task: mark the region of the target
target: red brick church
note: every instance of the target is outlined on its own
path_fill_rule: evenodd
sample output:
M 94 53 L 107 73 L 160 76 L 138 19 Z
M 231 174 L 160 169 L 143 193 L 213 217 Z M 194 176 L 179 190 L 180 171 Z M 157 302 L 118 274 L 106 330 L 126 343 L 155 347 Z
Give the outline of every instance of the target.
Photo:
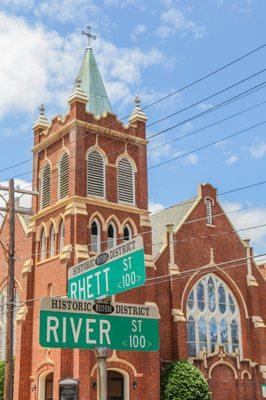
M 248 240 L 242 241 L 217 199 L 217 191 L 209 184 L 200 184 L 196 197 L 151 215 L 148 210 L 146 116 L 137 100 L 127 124 L 123 124 L 113 112 L 96 63 L 92 49 L 88 47 L 85 52 L 75 87 L 68 100 L 67 115 L 58 115 L 48 122 L 44 108 L 40 106 L 40 115 L 33 127 L 34 136 L 33 159 L 33 187 L 39 191 L 40 196 L 32 201 L 33 217 L 16 216 L 16 331 L 14 400 L 59 400 L 59 381 L 70 379 L 78 381 L 80 400 L 97 400 L 97 373 L 95 353 L 89 350 L 45 349 L 39 346 L 39 298 L 49 296 L 65 296 L 67 289 L 67 274 L 69 267 L 135 235 L 142 235 L 144 240 L 147 281 L 145 286 L 115 297 L 116 301 L 136 303 L 157 303 L 160 313 L 160 351 L 151 353 L 108 351 L 108 400 L 160 400 L 160 372 L 167 364 L 180 359 L 188 359 L 200 369 L 208 381 L 215 400 L 262 400 L 262 384 L 266 382 L 266 324 L 265 277 L 252 258 L 253 253 Z M 5 309 L 6 266 L 1 248 L 0 276 L 1 310 Z M 4 331 L 5 320 L 3 311 L 0 322 L 1 359 L 5 358 Z M 0 236 L 4 243 L 8 236 L 8 214 L 1 227 Z

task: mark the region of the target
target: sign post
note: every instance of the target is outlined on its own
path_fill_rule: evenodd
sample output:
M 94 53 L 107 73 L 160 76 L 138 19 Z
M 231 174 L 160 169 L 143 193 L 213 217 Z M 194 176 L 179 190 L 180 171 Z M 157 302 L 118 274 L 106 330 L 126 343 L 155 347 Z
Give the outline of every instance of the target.
M 99 387 L 98 391 L 100 400 L 107 400 L 107 349 L 105 348 L 98 348 L 100 349 L 96 349 L 97 365 L 98 375 Z
M 146 273 L 144 255 L 143 241 L 142 237 L 136 237 L 102 253 L 97 256 L 82 262 L 70 268 L 68 274 L 68 297 L 76 299 L 89 300 L 106 297 L 126 291 L 144 285 L 146 278 Z

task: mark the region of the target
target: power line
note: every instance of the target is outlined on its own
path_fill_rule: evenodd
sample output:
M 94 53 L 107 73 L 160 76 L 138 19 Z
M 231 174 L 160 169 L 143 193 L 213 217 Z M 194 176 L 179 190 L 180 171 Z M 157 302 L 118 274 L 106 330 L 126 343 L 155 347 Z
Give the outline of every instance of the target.
M 266 101 L 261 101 L 263 102 L 258 103 L 255 105 L 244 109 L 236 113 L 230 115 L 224 118 L 214 122 L 199 129 L 190 132 L 186 134 L 168 141 L 156 146 L 149 148 L 148 151 L 152 151 L 160 147 L 162 147 L 171 143 L 173 143 L 183 139 L 184 138 L 195 135 L 197 133 L 199 133 L 209 128 L 217 125 L 228 120 L 233 118 L 246 112 L 254 109 L 266 103 Z
M 210 147 L 214 145 L 224 141 L 230 138 L 234 137 L 238 135 L 246 132 L 250 130 L 251 129 L 253 129 L 266 123 L 266 120 L 263 121 L 250 127 L 239 131 L 233 134 L 231 134 L 220 139 L 212 142 L 180 155 L 153 165 L 147 169 L 152 169 L 165 164 L 184 157 Z
M 231 85 L 226 88 L 203 99 L 191 105 L 187 106 L 187 107 L 172 114 L 163 118 L 163 120 L 167 119 L 188 109 L 196 105 L 228 90 L 254 77 L 259 75 L 264 72 L 265 72 L 266 68 L 261 70 Z M 33 160 L 35 158 L 34 157 L 18 163 L 4 168 L 0 170 L 0 172 L 4 172 L 5 171 L 27 163 Z M 162 121 L 162 120 L 158 120 L 146 126 L 148 127 L 156 124 Z M 265 43 L 264 45 L 247 54 L 248 55 L 266 46 Z M 150 105 L 143 108 L 147 108 L 152 105 Z M 161 99 L 164 101 L 165 97 Z M 222 67 L 223 70 L 226 67 Z M 127 117 L 125 117 L 121 119 L 125 119 Z M 157 103 L 161 101 L 160 99 Z M 243 57 L 239 58 L 242 59 Z M 200 79 L 203 80 L 204 78 Z M 78 139 L 81 140 L 82 138 Z M 110 124 L 109 127 L 110 129 Z
M 182 121 L 169 128 L 163 130 L 147 138 L 150 139 L 157 136 L 158 136 L 166 132 L 171 129 L 175 128 L 175 127 L 183 125 L 193 120 L 205 115 L 226 104 L 227 103 L 231 103 L 231 102 L 242 98 L 242 97 L 252 93 L 264 87 L 266 82 L 266 81 L 263 82 L 255 86 L 250 88 L 239 94 L 230 98 L 219 104 L 209 109 L 194 115 L 193 116 Z M 14 176 L 14 178 L 18 178 L 27 175 L 32 174 L 32 173 L 37 171 L 39 169 L 33 170 L 23 173 Z M 140 145 L 147 142 L 145 138 L 138 143 L 136 145 L 135 143 L 127 146 L 127 150 L 128 149 L 133 146 Z M 106 153 L 106 156 L 110 156 L 116 154 L 120 154 L 123 150 L 122 148 L 121 150 L 110 153 Z M 10 177 L 2 179 L 3 182 L 11 178 Z M 69 159 L 75 158 L 76 154 L 75 156 L 69 157 Z M 52 172 L 53 174 L 57 171 L 53 170 Z M 84 137 L 82 137 L 78 140 L 84 139 Z M 117 139 L 112 138 L 112 140 L 116 140 L 117 142 Z M 78 168 L 83 168 L 83 165 Z M 25 187 L 31 187 L 29 186 L 31 185 L 27 186 Z

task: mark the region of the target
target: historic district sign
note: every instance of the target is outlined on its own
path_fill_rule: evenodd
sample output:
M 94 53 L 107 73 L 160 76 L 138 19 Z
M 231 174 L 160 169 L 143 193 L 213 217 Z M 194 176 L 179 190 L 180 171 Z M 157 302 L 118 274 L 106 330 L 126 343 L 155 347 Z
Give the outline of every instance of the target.
M 104 347 L 117 350 L 157 351 L 159 348 L 159 333 L 158 320 L 159 316 L 157 307 L 153 306 L 122 303 L 97 303 L 89 301 L 78 300 L 63 298 L 52 298 L 42 298 L 40 304 L 40 342 L 41 346 L 51 348 L 75 348 L 92 349 L 98 347 Z
M 123 243 L 97 256 L 82 262 L 70 268 L 68 275 L 68 297 L 75 299 L 91 300 L 108 296 L 129 290 L 140 286 L 144 284 L 146 279 L 146 275 L 143 244 L 143 240 L 140 236 Z

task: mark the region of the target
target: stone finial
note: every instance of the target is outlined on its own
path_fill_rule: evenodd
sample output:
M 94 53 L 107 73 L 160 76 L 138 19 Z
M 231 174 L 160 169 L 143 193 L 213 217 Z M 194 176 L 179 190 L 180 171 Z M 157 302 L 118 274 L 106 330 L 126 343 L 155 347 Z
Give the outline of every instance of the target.
M 40 129 L 44 130 L 48 128 L 50 124 L 45 114 L 45 108 L 43 104 L 41 104 L 39 108 L 39 116 L 37 120 L 36 121 L 33 126 L 33 130 Z
M 75 80 L 75 86 L 76 88 L 80 88 L 81 86 L 81 80 L 79 75 L 78 75 Z
M 39 108 L 40 114 L 42 116 L 46 115 L 45 114 L 45 108 L 43 104 L 41 104 Z
M 89 100 L 86 94 L 82 88 L 81 85 L 82 82 L 79 75 L 78 75 L 75 80 L 74 90 L 68 100 L 69 105 L 70 104 L 75 101 L 79 101 L 86 104 Z
M 146 115 L 141 108 L 141 101 L 139 96 L 136 96 L 134 101 L 135 103 L 135 107 L 131 114 L 129 118 L 129 123 L 133 123 L 137 121 L 147 122 L 147 117 Z

